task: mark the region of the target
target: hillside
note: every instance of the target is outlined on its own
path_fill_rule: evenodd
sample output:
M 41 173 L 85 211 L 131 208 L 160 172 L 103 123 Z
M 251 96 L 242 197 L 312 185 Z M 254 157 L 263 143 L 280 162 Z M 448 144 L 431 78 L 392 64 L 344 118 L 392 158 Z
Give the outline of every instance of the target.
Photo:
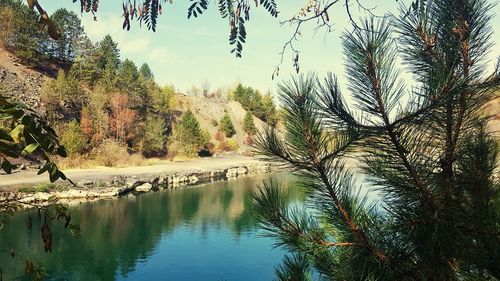
M 0 93 L 17 101 L 22 101 L 40 113 L 44 113 L 44 108 L 41 102 L 41 92 L 42 86 L 47 78 L 48 77 L 36 70 L 34 70 L 21 64 L 20 60 L 9 52 L 0 44 Z
M 209 132 L 212 142 L 216 143 L 215 136 L 219 126 L 214 126 L 214 121 L 219 123 L 224 114 L 224 110 L 227 111 L 236 129 L 236 134 L 231 138 L 237 141 L 241 151 L 247 151 L 251 149 L 244 143 L 245 135 L 243 128 L 243 121 L 246 111 L 239 102 L 216 98 L 194 97 L 181 94 L 175 94 L 175 100 L 174 115 L 178 117 L 189 109 L 191 110 L 199 121 L 202 128 L 207 130 Z M 254 123 L 258 130 L 262 129 L 265 124 L 264 122 L 254 116 Z
M 243 153 L 249 152 L 251 148 L 245 144 L 245 139 L 246 135 L 243 129 L 243 121 L 246 111 L 239 102 L 231 101 L 224 98 L 216 97 L 209 98 L 188 96 L 181 93 L 176 93 L 173 97 L 174 102 L 172 110 L 173 114 L 173 127 L 183 113 L 190 109 L 200 124 L 201 128 L 209 133 L 211 142 L 217 145 L 218 141 L 214 140 L 219 127 L 213 124 L 219 123 L 226 110 L 236 128 L 236 133 L 232 138 L 237 142 L 239 147 L 238 152 Z M 22 64 L 21 60 L 17 58 L 3 47 L 0 47 L 0 91 L 13 100 L 25 103 L 44 116 L 47 112 L 47 105 L 43 103 L 41 96 L 42 88 L 45 82 L 52 78 L 46 74 Z M 265 123 L 254 116 L 253 120 L 257 129 L 261 129 Z

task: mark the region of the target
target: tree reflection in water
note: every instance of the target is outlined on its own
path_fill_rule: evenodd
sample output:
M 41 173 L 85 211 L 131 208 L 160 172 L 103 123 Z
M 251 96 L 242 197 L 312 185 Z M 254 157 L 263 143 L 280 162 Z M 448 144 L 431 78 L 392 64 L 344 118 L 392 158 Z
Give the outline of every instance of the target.
M 263 240 L 257 236 L 258 226 L 251 215 L 251 194 L 265 177 L 249 177 L 233 181 L 208 184 L 203 186 L 173 191 L 165 191 L 124 198 L 85 203 L 70 208 L 74 222 L 79 222 L 81 229 L 81 238 L 72 237 L 60 224 L 53 224 L 54 245 L 52 255 L 44 252 L 39 230 L 41 226 L 39 220 L 34 220 L 32 231 L 27 231 L 25 223 L 29 213 L 23 212 L 13 217 L 10 222 L 0 233 L 0 249 L 16 249 L 19 257 L 13 259 L 7 255 L 0 255 L 0 265 L 4 272 L 4 280 L 30 280 L 24 274 L 24 261 L 20 257 L 27 257 L 44 268 L 53 280 L 112 280 L 125 278 L 136 269 L 138 262 L 148 264 L 148 259 L 158 251 L 158 246 L 161 241 L 173 237 L 167 243 L 175 245 L 177 237 L 190 237 L 194 246 L 200 240 L 206 240 L 209 235 L 216 237 L 210 240 L 215 250 L 229 237 L 234 241 L 238 241 L 244 235 L 244 239 Z M 289 192 L 289 201 L 302 202 L 305 196 L 294 186 L 294 178 L 284 175 L 277 175 Z M 257 249 L 245 249 L 246 244 L 234 242 L 229 251 L 251 252 Z M 199 255 L 193 246 L 193 253 L 182 253 L 182 256 Z M 262 257 L 262 262 L 271 263 L 270 268 L 271 273 L 275 261 L 269 261 Z M 211 264 L 209 260 L 205 266 L 220 269 L 219 265 Z M 179 255 L 179 253 L 158 253 L 162 255 Z M 271 241 L 266 241 L 266 248 L 270 247 Z M 137 277 L 148 281 L 147 276 Z M 153 268 L 156 272 L 162 268 Z M 187 277 L 191 272 L 185 272 Z

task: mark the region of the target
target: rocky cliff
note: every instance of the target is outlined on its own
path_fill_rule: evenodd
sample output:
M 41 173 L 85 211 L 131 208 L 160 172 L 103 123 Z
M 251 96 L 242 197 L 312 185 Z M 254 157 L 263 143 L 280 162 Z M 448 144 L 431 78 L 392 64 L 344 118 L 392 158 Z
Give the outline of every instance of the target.
M 17 58 L 0 46 L 0 92 L 13 100 L 25 103 L 40 113 L 44 113 L 44 108 L 40 98 L 42 86 L 47 78 L 48 77 L 38 71 L 29 68 L 21 64 Z

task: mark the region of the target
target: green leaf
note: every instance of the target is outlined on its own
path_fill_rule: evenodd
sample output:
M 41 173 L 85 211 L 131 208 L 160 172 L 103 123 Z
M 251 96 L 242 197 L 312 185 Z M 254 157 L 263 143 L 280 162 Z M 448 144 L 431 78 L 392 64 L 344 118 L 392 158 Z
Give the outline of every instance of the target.
M 15 146 L 11 144 L 0 141 L 0 151 L 4 154 L 10 157 L 14 158 L 18 158 L 19 156 L 18 151 L 16 151 Z
M 59 171 L 59 176 L 58 174 L 59 178 L 61 178 L 63 180 L 67 180 L 67 178 L 63 172 Z
M 14 169 L 14 165 L 12 165 L 9 161 L 4 159 L 1 166 L 2 170 L 4 170 L 7 174 L 11 174 L 13 167 Z
M 52 184 L 53 182 L 57 181 L 58 178 L 59 180 L 59 171 L 56 165 L 52 165 L 52 168 L 50 172 L 49 179 Z
M 53 163 L 49 162 L 50 163 L 46 163 L 37 173 L 37 175 L 40 175 L 52 168 Z
M 2 129 L 0 129 L 0 138 L 1 140 L 5 140 L 9 142 L 14 141 L 10 135 Z
M 24 148 L 21 154 L 22 155 L 24 156 L 32 153 L 39 147 L 39 144 L 37 143 L 32 143 L 30 144 Z
M 68 156 L 67 150 L 62 146 L 60 146 L 57 148 L 57 152 L 59 156 L 64 157 L 64 158 Z
M 10 135 L 15 142 L 18 143 L 20 142 L 21 133 L 22 133 L 24 129 L 24 125 L 20 124 L 19 123 L 10 133 Z

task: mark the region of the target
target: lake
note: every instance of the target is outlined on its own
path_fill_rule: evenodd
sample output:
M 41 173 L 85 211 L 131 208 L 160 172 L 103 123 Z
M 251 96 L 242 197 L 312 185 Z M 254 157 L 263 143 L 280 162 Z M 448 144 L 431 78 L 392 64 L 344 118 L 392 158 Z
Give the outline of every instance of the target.
M 32 280 L 24 274 L 24 259 L 28 259 L 41 266 L 48 275 L 48 280 L 206 280 L 220 281 L 272 280 L 275 265 L 279 264 L 284 254 L 282 249 L 273 249 L 273 240 L 261 237 L 262 232 L 252 216 L 251 207 L 251 194 L 262 181 L 271 176 L 265 175 L 208 184 L 171 191 L 162 191 L 117 199 L 88 202 L 70 208 L 73 220 L 81 226 L 81 237 L 74 237 L 64 228 L 63 223 L 53 222 L 52 227 L 54 243 L 52 253 L 44 253 L 40 231 L 40 222 L 35 211 L 30 211 L 34 227 L 29 231 L 26 226 L 28 211 L 24 211 L 10 218 L 8 224 L 0 232 L 0 255 L 0 266 L 3 271 L 4 280 Z M 288 175 L 273 175 L 280 180 L 288 191 L 288 200 L 292 203 L 301 203 L 305 197 L 295 185 L 294 178 Z M 16 249 L 16 258 L 11 258 L 7 252 L 11 249 Z

